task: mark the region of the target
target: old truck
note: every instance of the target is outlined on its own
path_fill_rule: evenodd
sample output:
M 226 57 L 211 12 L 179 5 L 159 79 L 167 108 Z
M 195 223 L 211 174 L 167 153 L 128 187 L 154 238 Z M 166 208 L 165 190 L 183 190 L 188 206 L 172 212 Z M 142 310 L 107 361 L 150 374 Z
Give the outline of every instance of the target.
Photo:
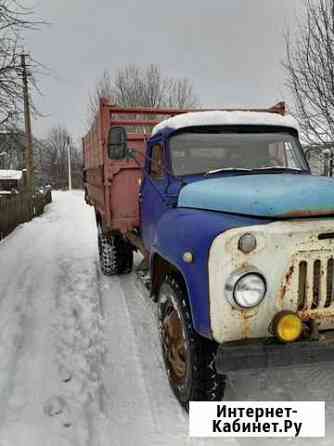
M 234 370 L 306 364 L 334 359 L 334 179 L 311 175 L 299 138 L 297 121 L 288 114 L 284 103 L 262 110 L 185 110 L 136 108 L 119 108 L 101 99 L 100 109 L 90 132 L 83 138 L 85 190 L 86 201 L 95 208 L 101 269 L 107 275 L 128 273 L 132 270 L 134 250 L 141 252 L 148 269 L 151 296 L 158 305 L 158 318 L 163 356 L 170 384 L 179 401 L 187 408 L 189 400 L 218 400 L 223 399 L 226 373 Z

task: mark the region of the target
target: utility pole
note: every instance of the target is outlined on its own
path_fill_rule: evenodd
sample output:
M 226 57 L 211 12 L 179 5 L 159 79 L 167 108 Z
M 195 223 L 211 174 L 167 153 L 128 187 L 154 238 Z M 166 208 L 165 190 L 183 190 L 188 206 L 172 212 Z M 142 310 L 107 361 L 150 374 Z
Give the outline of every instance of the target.
M 27 189 L 29 193 L 32 193 L 33 173 L 33 152 L 32 148 L 33 144 L 32 138 L 31 121 L 30 108 L 29 93 L 28 76 L 30 76 L 30 73 L 28 73 L 26 61 L 27 54 L 21 54 L 21 62 L 23 85 L 24 107 L 25 131 L 26 142 L 25 147 L 25 165 L 27 172 Z
M 69 136 L 67 139 L 67 145 L 68 163 L 68 190 L 71 191 L 72 189 L 72 182 L 71 165 L 71 140 Z

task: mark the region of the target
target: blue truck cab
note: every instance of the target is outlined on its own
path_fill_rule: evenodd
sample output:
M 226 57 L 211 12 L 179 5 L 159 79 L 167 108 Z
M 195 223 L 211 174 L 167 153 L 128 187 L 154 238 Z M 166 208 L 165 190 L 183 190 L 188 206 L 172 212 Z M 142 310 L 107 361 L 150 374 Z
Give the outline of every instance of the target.
M 333 359 L 333 350 L 329 341 L 334 324 L 333 268 L 334 218 L 334 181 L 330 178 L 312 176 L 299 140 L 297 123 L 291 116 L 260 112 L 228 112 L 218 111 L 189 113 L 170 118 L 155 127 L 147 144 L 145 171 L 140 193 L 141 234 L 149 259 L 153 297 L 157 300 L 162 347 L 169 379 L 178 398 L 186 406 L 191 399 L 219 399 L 223 397 L 224 379 L 227 372 L 244 368 L 260 368 Z
M 312 363 L 334 359 L 334 179 L 312 175 L 301 145 L 296 120 L 279 108 L 259 111 L 199 111 L 179 114 L 157 124 L 146 142 L 145 154 L 127 147 L 126 133 L 117 130 L 117 145 L 124 170 L 128 165 L 124 157 L 131 161 L 130 168 L 140 166 L 143 175 L 139 179 L 139 226 L 134 230 L 125 230 L 110 243 L 103 234 L 103 223 L 99 227 L 99 249 L 101 262 L 112 270 L 117 252 L 118 271 L 127 272 L 132 268 L 132 250 L 139 250 L 143 253 L 152 298 L 156 301 L 161 344 L 168 378 L 174 393 L 186 409 L 191 400 L 221 400 L 224 395 L 226 373 L 231 371 Z

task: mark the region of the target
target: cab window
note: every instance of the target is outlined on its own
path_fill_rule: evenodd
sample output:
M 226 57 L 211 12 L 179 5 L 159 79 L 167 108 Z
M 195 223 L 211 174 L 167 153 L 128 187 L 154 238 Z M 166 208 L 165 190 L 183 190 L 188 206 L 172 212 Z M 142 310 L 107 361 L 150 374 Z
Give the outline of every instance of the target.
M 149 172 L 152 178 L 157 179 L 161 179 L 164 175 L 164 153 L 163 148 L 161 144 L 157 144 L 152 147 L 151 158 L 150 170 Z

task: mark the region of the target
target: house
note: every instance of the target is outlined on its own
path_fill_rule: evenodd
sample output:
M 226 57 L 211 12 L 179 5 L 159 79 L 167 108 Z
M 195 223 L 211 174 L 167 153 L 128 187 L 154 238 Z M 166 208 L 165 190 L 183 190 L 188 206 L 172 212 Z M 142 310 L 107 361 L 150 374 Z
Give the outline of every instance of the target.
M 8 170 L 0 169 L 0 195 L 8 195 L 12 193 L 17 193 L 21 191 L 24 187 L 24 178 L 23 171 L 19 170 Z

